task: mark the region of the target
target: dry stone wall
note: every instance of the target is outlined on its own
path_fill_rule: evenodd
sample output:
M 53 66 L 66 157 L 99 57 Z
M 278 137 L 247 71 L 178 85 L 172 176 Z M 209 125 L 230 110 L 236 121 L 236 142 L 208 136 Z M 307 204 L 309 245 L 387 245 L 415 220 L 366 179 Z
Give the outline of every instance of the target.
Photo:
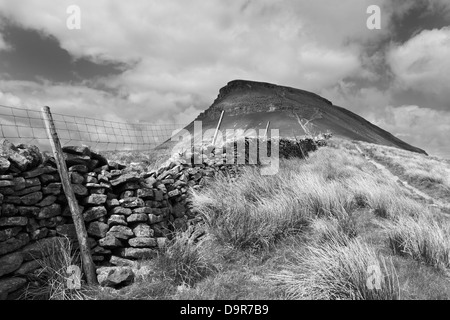
M 171 158 L 164 167 L 148 172 L 138 172 L 114 162 L 109 163 L 105 158 L 86 147 L 64 147 L 63 151 L 73 189 L 83 216 L 93 259 L 98 267 L 97 271 L 100 284 L 113 286 L 132 279 L 132 272 L 115 266 L 131 265 L 134 260 L 154 257 L 174 231 L 187 229 L 188 225 L 198 220 L 189 200 L 189 190 L 200 188 L 209 182 L 219 172 L 236 177 L 239 173 L 239 166 L 222 163 L 218 161 L 224 154 L 206 156 L 201 152 L 196 152 L 191 159 Z M 69 238 L 76 250 L 77 244 L 76 232 L 54 159 L 47 153 L 40 153 L 37 147 L 28 145 L 14 145 L 5 140 L 0 143 L 0 299 L 15 299 L 31 279 L 39 274 L 41 266 L 38 260 L 49 254 L 60 236 Z M 285 142 L 281 144 L 280 153 L 290 154 L 299 148 L 298 141 Z M 313 151 L 319 143 L 308 141 L 302 147 L 302 156 L 309 145 Z

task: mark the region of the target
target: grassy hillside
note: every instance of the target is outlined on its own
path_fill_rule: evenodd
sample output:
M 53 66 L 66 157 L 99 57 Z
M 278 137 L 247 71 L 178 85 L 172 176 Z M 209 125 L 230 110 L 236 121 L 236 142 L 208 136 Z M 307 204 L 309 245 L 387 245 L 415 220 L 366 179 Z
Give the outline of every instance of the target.
M 193 193 L 193 202 L 205 222 L 177 236 L 159 257 L 150 261 L 142 261 L 141 266 L 154 271 L 148 276 L 142 277 L 133 285 L 117 291 L 110 289 L 85 290 L 85 298 L 92 299 L 416 299 L 450 299 L 449 269 L 450 265 L 450 228 L 449 217 L 442 208 L 414 194 L 414 189 L 406 188 L 401 182 L 406 180 L 438 201 L 449 200 L 442 195 L 448 186 L 449 163 L 444 160 L 368 144 L 359 144 L 335 139 L 327 146 L 314 153 L 306 160 L 291 159 L 281 161 L 279 174 L 272 176 L 261 176 L 256 169 L 247 168 L 241 177 L 233 182 L 222 176 L 205 189 Z M 387 166 L 388 170 L 380 170 L 372 161 L 378 161 Z M 400 180 L 393 179 L 393 173 L 399 175 Z

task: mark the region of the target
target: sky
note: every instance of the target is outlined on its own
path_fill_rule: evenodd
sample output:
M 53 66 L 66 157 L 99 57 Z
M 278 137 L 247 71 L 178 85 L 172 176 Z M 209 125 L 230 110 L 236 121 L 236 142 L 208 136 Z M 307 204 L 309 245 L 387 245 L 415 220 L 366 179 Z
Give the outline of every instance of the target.
M 405 141 L 426 150 L 429 154 L 450 158 L 450 0 L 243 0 L 136 0 L 130 1 L 108 0 L 0 0 L 0 104 L 36 110 L 47 104 L 53 112 L 124 122 L 188 123 L 212 104 L 220 89 L 233 79 L 241 79 L 268 82 L 312 91 L 333 102 L 356 113 Z M 370 30 L 366 23 L 370 15 L 366 10 L 371 4 L 381 7 L 381 29 Z M 80 29 L 69 29 L 66 23 L 70 15 L 66 9 L 73 4 L 80 8 Z

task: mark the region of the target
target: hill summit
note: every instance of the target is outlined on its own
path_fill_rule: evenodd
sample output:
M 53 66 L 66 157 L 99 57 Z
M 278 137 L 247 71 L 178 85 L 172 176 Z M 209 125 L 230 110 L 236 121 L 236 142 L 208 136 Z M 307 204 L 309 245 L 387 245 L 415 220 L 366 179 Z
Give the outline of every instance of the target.
M 225 109 L 222 125 L 220 129 L 224 134 L 226 129 L 264 129 L 270 120 L 270 129 L 280 129 L 280 137 L 292 138 L 331 132 L 334 136 L 351 140 L 356 140 L 400 148 L 406 150 L 426 154 L 426 152 L 405 142 L 354 113 L 344 108 L 335 105 L 330 101 L 314 93 L 294 88 L 268 83 L 244 80 L 233 80 L 219 90 L 218 96 L 210 107 L 198 116 L 194 121 L 202 121 L 202 130 L 215 128 L 221 113 Z M 193 122 L 185 128 L 192 132 L 194 128 Z

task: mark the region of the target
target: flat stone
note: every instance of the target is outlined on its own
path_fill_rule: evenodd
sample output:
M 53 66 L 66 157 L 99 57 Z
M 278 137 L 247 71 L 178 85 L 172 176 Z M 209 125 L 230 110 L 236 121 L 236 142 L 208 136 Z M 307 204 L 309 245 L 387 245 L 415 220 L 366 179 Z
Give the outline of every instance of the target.
M 100 238 L 104 238 L 109 228 L 108 224 L 107 224 L 100 222 L 96 221 L 91 223 L 90 224 L 87 231 L 89 235 Z
M 82 184 L 85 180 L 84 176 L 75 171 L 71 172 L 70 173 L 71 182 L 74 184 Z
M 160 190 L 153 189 L 155 190 L 153 190 L 154 192 L 154 197 L 155 201 L 162 201 L 163 199 L 163 192 Z
M 120 204 L 118 199 L 108 199 L 106 202 L 106 207 L 109 209 L 119 206 Z
M 136 237 L 153 237 L 154 233 L 154 230 L 148 225 L 143 223 L 138 225 L 134 228 L 133 227 L 133 232 Z
M 131 247 L 140 248 L 144 248 L 155 247 L 157 246 L 157 242 L 156 239 L 148 237 L 134 237 L 136 238 L 129 239 L 129 241 L 128 242 Z
M 113 186 L 117 186 L 124 183 L 129 182 L 138 181 L 139 179 L 139 177 L 137 173 L 125 173 L 127 174 L 122 174 L 122 175 L 115 179 L 110 181 L 111 185 Z
M 97 280 L 101 286 L 112 287 L 123 286 L 132 283 L 134 279 L 134 273 L 130 267 L 102 267 L 97 269 L 97 275 L 98 273 Z
M 14 194 L 16 196 L 23 196 L 32 193 L 37 192 L 41 190 L 41 186 L 39 185 L 37 186 L 32 186 L 27 188 L 20 191 L 15 191 Z
M 18 290 L 24 286 L 27 282 L 28 281 L 24 278 L 18 277 L 10 277 L 12 278 L 1 279 L 0 282 L 0 297 L 7 297 L 8 294 L 17 290 Z
M 121 199 L 130 198 L 135 196 L 135 192 L 132 190 L 129 190 L 122 192 L 120 196 Z
M 17 209 L 18 209 L 18 213 L 22 216 L 31 217 L 37 217 L 41 209 L 41 208 L 33 206 L 18 206 Z
M 28 234 L 24 233 L 19 233 L 18 235 L 5 241 L 0 243 L 0 256 L 5 254 L 11 252 L 15 251 L 26 245 L 29 241 L 30 240 Z
M 71 154 L 82 155 L 86 156 L 91 157 L 91 150 L 86 146 L 66 146 L 62 148 L 63 152 Z
M 119 200 L 119 202 L 123 207 L 128 208 L 144 207 L 145 206 L 145 202 L 141 199 L 136 197 L 130 197 L 132 198 L 128 198 Z
M 20 197 L 16 196 L 7 196 L 4 200 L 5 203 L 8 203 L 18 205 L 22 202 L 21 201 Z
M 45 173 L 45 169 L 43 167 L 39 167 L 35 169 L 30 171 L 24 172 L 22 174 L 23 177 L 27 179 L 37 177 Z
M 157 251 L 153 249 L 147 248 L 121 248 L 119 252 L 119 256 L 124 258 L 137 259 L 149 259 L 153 258 L 157 256 Z
M 114 227 L 112 226 L 120 225 L 127 226 L 127 223 L 124 216 L 120 215 L 111 215 L 108 220 L 107 222 L 109 227 Z
M 9 174 L 5 175 L 4 174 L 0 174 L 0 180 L 13 180 L 13 176 Z
M 90 188 L 89 191 L 92 194 L 104 194 L 106 190 L 105 188 Z
M 38 219 L 46 219 L 61 215 L 61 206 L 58 204 L 55 203 L 51 205 L 43 208 L 42 208 L 38 215 Z
M 123 245 L 121 241 L 112 235 L 108 235 L 107 233 L 106 237 L 99 240 L 99 245 L 105 248 L 114 248 L 123 247 Z
M 134 213 L 127 217 L 127 221 L 128 223 L 145 222 L 148 220 L 148 216 L 146 214 L 142 213 Z
M 43 194 L 47 195 L 50 194 L 54 195 L 58 195 L 60 194 L 62 189 L 62 185 L 61 183 L 53 182 L 42 188 L 42 190 Z
M 149 214 L 153 212 L 152 208 L 151 208 L 147 206 L 145 207 L 141 207 L 133 209 L 133 213 L 136 214 Z
M 170 191 L 168 193 L 169 198 L 172 198 L 179 195 L 180 193 L 181 192 L 177 189 Z
M 73 190 L 75 195 L 82 196 L 87 196 L 89 193 L 88 189 L 84 186 L 80 184 L 72 184 L 72 188 Z
M 11 253 L 13 254 L 9 254 L 2 257 L 0 257 L 0 277 L 11 273 L 18 269 L 21 265 L 23 261 L 23 258 L 21 254 L 15 253 Z
M 105 207 L 103 206 L 95 206 L 97 207 L 92 207 L 87 210 L 83 214 L 84 220 L 87 222 L 91 222 L 89 221 L 95 220 L 106 215 L 107 213 L 107 211 Z
M 13 195 L 15 191 L 14 190 L 13 188 L 9 187 L 3 187 L 5 188 L 0 188 L 0 193 L 3 195 Z
M 28 222 L 28 218 L 26 217 L 19 216 L 17 217 L 4 217 L 0 218 L 0 227 L 5 227 L 14 226 L 12 227 L 19 226 L 26 226 Z
M 112 228 L 106 233 L 109 235 L 111 235 L 118 239 L 127 240 L 134 235 L 133 231 L 129 228 L 124 226 L 117 225 L 117 226 L 110 227 Z
M 133 268 L 137 267 L 137 262 L 132 260 L 127 259 L 112 255 L 110 259 L 110 263 L 116 266 L 128 266 Z
M 34 205 L 41 201 L 43 197 L 43 194 L 40 192 L 34 192 L 21 197 L 21 203 L 24 205 Z
M 1 216 L 7 217 L 11 217 L 16 215 L 18 214 L 18 210 L 16 206 L 14 204 L 4 203 L 3 202 L 1 212 Z
M 149 217 L 148 222 L 150 225 L 158 223 L 163 221 L 164 219 L 165 218 L 161 215 L 158 216 L 153 214 L 149 214 L 148 217 Z
M 106 249 L 100 246 L 97 246 L 91 250 L 91 254 L 100 255 L 110 255 L 112 253 L 111 250 Z
M 0 187 L 13 186 L 14 190 L 16 191 L 21 190 L 25 188 L 25 178 L 21 177 L 17 177 L 12 180 L 13 181 L 7 180 L 0 180 Z M 7 184 L 5 183 L 9 183 L 9 185 Z
M 6 241 L 7 240 L 16 236 L 22 229 L 21 227 L 14 227 L 12 228 L 11 228 L 0 230 L 0 242 Z
M 42 267 L 42 260 L 38 259 L 39 260 L 33 260 L 26 262 L 21 265 L 19 269 L 18 269 L 13 273 L 16 275 L 25 275 L 29 274 L 38 269 Z
M 5 173 L 10 167 L 10 162 L 6 159 L 4 157 L 0 157 L 0 173 Z
M 136 192 L 137 197 L 139 197 L 145 200 L 154 197 L 154 194 L 152 189 L 138 189 Z
M 44 207 L 52 205 L 57 199 L 58 198 L 54 195 L 50 195 L 46 197 L 43 200 L 37 204 L 37 206 L 42 207 Z
M 92 159 L 97 161 L 97 166 L 101 167 L 108 166 L 108 160 L 103 156 L 93 151 L 91 151 L 91 157 Z
M 77 164 L 79 165 L 73 165 L 68 168 L 68 171 L 73 172 L 71 171 L 75 171 L 79 173 L 87 173 L 88 171 L 88 170 L 87 166 L 82 164 Z
M 39 177 L 38 182 L 44 184 L 42 185 L 46 185 L 53 182 L 60 182 L 60 178 L 59 174 L 55 174 L 57 173 L 53 174 L 43 174 L 40 176 Z M 37 179 L 36 177 L 35 179 Z
M 35 186 L 41 186 L 41 183 L 39 177 L 34 177 L 36 178 L 31 178 L 25 179 L 25 188 L 27 188 Z
M 83 205 L 100 205 L 105 203 L 107 199 L 107 195 L 97 194 L 93 194 L 88 197 L 83 199 L 82 202 Z
M 130 208 L 116 207 L 112 209 L 112 214 L 116 214 L 123 215 L 127 216 L 132 214 L 132 210 Z

